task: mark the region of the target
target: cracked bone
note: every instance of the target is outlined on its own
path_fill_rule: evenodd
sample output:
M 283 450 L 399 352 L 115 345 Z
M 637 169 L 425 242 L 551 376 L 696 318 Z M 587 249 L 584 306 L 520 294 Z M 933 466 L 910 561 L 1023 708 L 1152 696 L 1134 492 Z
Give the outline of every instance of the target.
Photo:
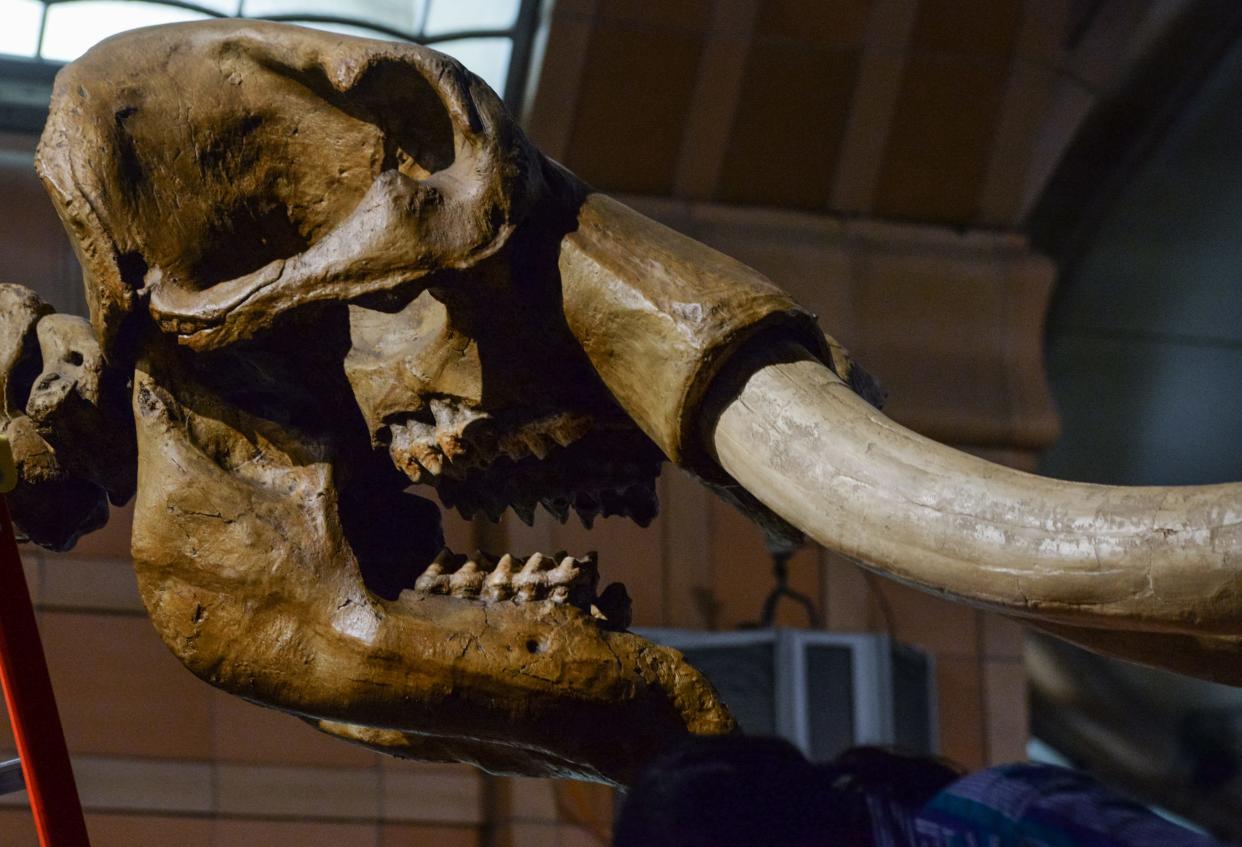
M 486 86 L 434 51 L 258 22 L 218 21 L 139 30 L 107 40 L 60 73 L 37 164 L 82 262 L 92 323 L 107 367 L 133 379 L 140 477 L 133 544 L 140 589 L 158 633 L 190 670 L 223 689 L 309 719 L 325 731 L 399 755 L 474 762 L 495 771 L 625 781 L 638 765 L 691 734 L 729 732 L 735 725 L 709 684 L 678 655 L 625 633 L 631 606 L 618 583 L 577 606 L 576 583 L 595 571 L 557 558 L 501 559 L 481 581 L 454 555 L 432 560 L 443 541 L 438 525 L 405 489 L 408 479 L 432 481 L 443 502 L 492 513 L 506 500 L 528 514 L 537 500 L 563 521 L 573 505 L 650 520 L 660 453 L 718 486 L 742 485 L 738 501 L 775 527 L 785 521 L 880 572 L 974 604 L 990 605 L 1100 649 L 1236 682 L 1242 622 L 1242 509 L 1236 485 L 1197 489 L 1113 489 L 1047 481 L 978 461 L 905 432 L 853 394 L 868 382 L 807 312 L 756 272 L 589 189 L 534 149 Z M 5 379 L 17 372 L 38 316 L 28 309 L 0 346 Z M 477 421 L 494 423 L 496 456 L 446 465 L 444 455 L 469 448 Z M 22 401 L 5 419 L 35 432 Z

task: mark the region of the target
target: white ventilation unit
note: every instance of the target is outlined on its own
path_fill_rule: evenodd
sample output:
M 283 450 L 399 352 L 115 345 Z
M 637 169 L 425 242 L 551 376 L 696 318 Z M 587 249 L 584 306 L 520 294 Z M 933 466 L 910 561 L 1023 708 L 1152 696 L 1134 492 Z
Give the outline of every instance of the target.
M 778 628 L 727 632 L 708 632 L 668 629 L 635 630 L 648 639 L 677 649 L 712 682 L 747 734 L 786 737 L 814 761 L 826 761 L 849 747 L 866 744 L 891 745 L 910 752 L 932 754 L 938 752 L 934 662 L 930 656 L 880 634 L 852 634 Z

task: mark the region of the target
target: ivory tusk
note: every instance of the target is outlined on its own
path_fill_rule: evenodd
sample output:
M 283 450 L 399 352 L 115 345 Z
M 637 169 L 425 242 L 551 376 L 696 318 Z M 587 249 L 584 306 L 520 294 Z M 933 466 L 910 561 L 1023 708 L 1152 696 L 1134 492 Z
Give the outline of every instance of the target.
M 762 502 L 820 543 L 882 573 L 923 589 L 1057 626 L 1215 636 L 1242 635 L 1242 484 L 1172 487 L 1102 486 L 1053 480 L 999 466 L 929 440 L 893 422 L 855 395 L 830 369 L 794 343 L 741 354 L 715 382 L 704 419 L 704 439 L 722 468 Z

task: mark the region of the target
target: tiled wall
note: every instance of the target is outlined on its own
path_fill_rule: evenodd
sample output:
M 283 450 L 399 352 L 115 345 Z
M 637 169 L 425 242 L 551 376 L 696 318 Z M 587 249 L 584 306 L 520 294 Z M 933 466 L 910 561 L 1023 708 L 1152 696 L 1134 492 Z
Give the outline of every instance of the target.
M 95 846 L 156 844 L 217 845 L 309 844 L 360 845 L 434 844 L 476 845 L 484 818 L 483 783 L 478 773 L 467 767 L 409 763 L 382 757 L 324 736 L 297 720 L 250 704 L 217 691 L 193 678 L 161 643 L 144 615 L 124 547 L 129 510 L 122 510 L 107 529 L 67 556 L 24 550 L 25 563 L 68 742 Z M 0 798 L 0 845 L 34 844 L 23 794 Z M 13 751 L 7 722 L 0 726 L 0 750 Z

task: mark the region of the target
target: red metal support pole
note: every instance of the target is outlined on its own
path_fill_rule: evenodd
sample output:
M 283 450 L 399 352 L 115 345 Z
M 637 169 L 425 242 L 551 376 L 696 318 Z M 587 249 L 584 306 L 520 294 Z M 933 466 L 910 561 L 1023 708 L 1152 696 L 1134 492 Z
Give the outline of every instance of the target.
M 89 847 L 88 836 L 42 646 L 13 528 L 5 499 L 0 495 L 0 678 L 22 765 L 27 790 L 41 847 Z M 7 443 L 0 437 L 0 461 L 9 456 Z M 4 486 L 4 473 L 0 471 L 0 492 L 12 486 Z

